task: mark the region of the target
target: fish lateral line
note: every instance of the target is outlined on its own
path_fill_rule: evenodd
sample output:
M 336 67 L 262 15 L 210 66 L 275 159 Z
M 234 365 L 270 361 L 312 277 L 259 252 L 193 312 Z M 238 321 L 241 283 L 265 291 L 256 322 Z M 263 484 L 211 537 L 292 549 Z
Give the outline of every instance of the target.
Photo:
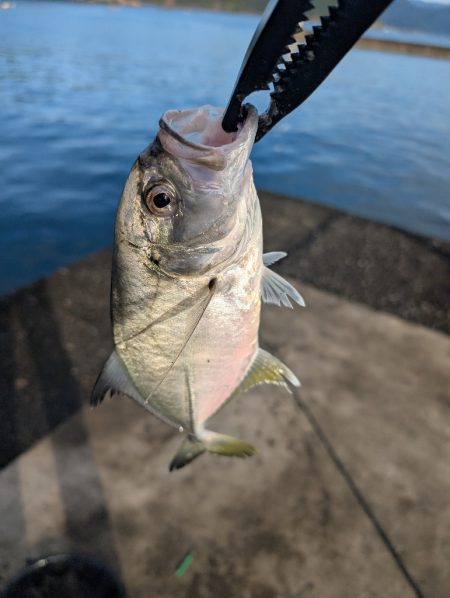
M 200 322 L 204 314 L 210 303 L 216 289 L 216 284 L 215 282 L 211 285 L 212 286 L 208 285 L 209 294 L 206 302 L 199 315 L 199 316 L 192 329 L 183 343 L 175 358 L 162 378 L 158 383 L 152 390 L 148 396 L 143 399 L 146 405 L 155 394 L 167 378 L 170 373 L 173 369 L 178 360 L 192 337 Z M 215 281 L 217 279 L 210 279 Z
M 158 325 L 164 323 L 189 309 L 193 308 L 197 305 L 196 300 L 204 298 L 206 288 L 210 292 L 214 290 L 216 282 L 212 281 L 216 279 L 211 279 L 206 287 L 202 287 L 194 294 L 184 299 L 169 309 L 156 319 L 152 321 L 142 329 L 128 337 L 124 338 L 122 342 L 126 344 Z M 206 299 L 210 300 L 209 294 Z

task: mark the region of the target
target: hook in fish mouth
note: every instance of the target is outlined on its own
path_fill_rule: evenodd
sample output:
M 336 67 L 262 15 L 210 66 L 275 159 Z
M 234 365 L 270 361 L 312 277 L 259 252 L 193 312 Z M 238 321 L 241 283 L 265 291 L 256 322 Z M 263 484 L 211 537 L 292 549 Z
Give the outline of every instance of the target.
M 164 113 L 159 122 L 159 127 L 187 147 L 201 151 L 211 151 L 212 148 L 225 146 L 235 141 L 238 135 L 238 131 L 229 133 L 223 130 L 220 124 L 220 120 L 223 116 L 224 110 L 210 105 L 206 105 L 198 109 L 176 110 L 170 110 Z
M 256 108 L 249 105 L 248 110 L 248 115 L 236 132 L 228 133 L 224 131 L 221 125 L 221 120 L 223 116 L 223 109 L 207 105 L 197 109 L 177 110 L 167 111 L 160 119 L 160 130 L 158 134 L 158 141 L 167 152 L 178 159 L 188 161 L 214 171 L 225 171 L 242 157 L 243 152 L 247 152 L 247 158 L 250 153 L 256 131 L 258 119 Z

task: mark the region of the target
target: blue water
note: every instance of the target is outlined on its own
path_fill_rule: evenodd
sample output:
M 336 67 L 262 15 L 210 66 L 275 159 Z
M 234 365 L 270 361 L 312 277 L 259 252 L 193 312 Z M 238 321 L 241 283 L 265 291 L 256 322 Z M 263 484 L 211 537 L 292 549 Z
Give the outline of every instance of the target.
M 14 288 L 112 242 L 114 211 L 129 168 L 135 157 L 153 138 L 162 111 L 208 103 L 225 105 L 258 17 L 193 11 L 58 3 L 24 2 L 9 10 L 0 10 L 0 293 Z M 450 61 L 354 50 L 311 98 L 256 145 L 253 156 L 256 184 L 276 192 L 305 197 L 410 230 L 450 240 Z

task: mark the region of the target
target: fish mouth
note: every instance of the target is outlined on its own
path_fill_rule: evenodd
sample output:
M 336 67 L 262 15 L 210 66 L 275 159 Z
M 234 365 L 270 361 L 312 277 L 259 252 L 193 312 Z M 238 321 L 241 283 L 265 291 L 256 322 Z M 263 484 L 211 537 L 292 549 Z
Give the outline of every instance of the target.
M 159 122 L 160 127 L 176 139 L 187 146 L 196 149 L 209 149 L 212 147 L 220 147 L 232 143 L 238 135 L 238 131 L 230 133 L 223 130 L 220 123 L 223 115 L 224 110 L 210 105 L 206 105 L 196 109 L 176 110 L 171 110 L 164 113 Z
M 239 125 L 236 132 L 229 133 L 223 130 L 221 123 L 225 109 L 206 105 L 199 108 L 180 110 L 170 110 L 163 114 L 159 123 L 160 129 L 158 137 L 164 149 L 177 158 L 190 161 L 217 171 L 224 170 L 238 159 L 245 161 L 252 148 L 258 124 L 258 115 L 255 107 L 251 105 L 246 106 L 247 111 L 245 120 Z

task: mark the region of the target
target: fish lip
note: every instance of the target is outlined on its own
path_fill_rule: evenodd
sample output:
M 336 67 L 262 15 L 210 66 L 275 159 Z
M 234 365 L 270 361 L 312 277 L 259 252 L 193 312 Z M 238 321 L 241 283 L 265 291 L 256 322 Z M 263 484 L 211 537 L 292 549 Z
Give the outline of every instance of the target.
M 193 149 L 200 150 L 210 150 L 211 146 L 196 143 L 189 140 L 184 137 L 176 131 L 168 124 L 164 118 L 167 113 L 166 113 L 159 119 L 159 127 L 180 143 L 189 147 Z M 175 112 L 174 110 L 170 112 Z
M 166 111 L 159 120 L 159 127 L 177 141 L 185 146 L 200 152 L 210 153 L 214 151 L 232 150 L 233 148 L 241 143 L 241 138 L 247 136 L 253 127 L 255 128 L 254 122 L 258 117 L 256 108 L 250 104 L 246 104 L 246 117 L 242 124 L 238 125 L 238 130 L 234 133 L 229 134 L 231 137 L 231 142 L 218 145 L 211 145 L 199 143 L 189 140 L 172 127 L 170 122 L 176 116 L 184 112 L 194 114 L 202 109 L 211 109 L 219 112 L 223 115 L 225 109 L 207 105 L 203 106 L 199 109 L 173 110 Z

